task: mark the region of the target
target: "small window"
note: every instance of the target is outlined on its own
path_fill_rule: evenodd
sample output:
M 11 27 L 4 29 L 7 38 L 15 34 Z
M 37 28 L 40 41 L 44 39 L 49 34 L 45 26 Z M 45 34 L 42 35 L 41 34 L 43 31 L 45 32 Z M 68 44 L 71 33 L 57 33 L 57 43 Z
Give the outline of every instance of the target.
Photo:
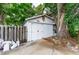
M 57 34 L 57 30 L 53 30 L 55 34 L 56 32 Z
M 56 24 L 53 24 L 54 27 L 56 27 Z
M 56 24 L 53 24 L 53 29 L 54 33 L 57 33 L 57 28 Z

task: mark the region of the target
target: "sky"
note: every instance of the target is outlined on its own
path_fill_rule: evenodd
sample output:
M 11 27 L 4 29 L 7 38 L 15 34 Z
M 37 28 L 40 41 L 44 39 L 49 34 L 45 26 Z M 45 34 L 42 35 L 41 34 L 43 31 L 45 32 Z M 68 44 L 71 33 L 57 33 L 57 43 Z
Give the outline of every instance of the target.
M 36 7 L 41 4 L 44 4 L 42 3 L 31 3 Z

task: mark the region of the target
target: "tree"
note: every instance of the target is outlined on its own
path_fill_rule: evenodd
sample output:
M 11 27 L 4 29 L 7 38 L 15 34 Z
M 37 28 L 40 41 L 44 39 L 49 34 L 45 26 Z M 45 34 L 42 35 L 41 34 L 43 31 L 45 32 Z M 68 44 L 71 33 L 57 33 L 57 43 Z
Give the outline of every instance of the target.
M 78 43 L 79 43 L 79 4 L 75 3 L 70 3 L 72 4 L 67 4 L 65 5 L 66 13 L 65 11 L 65 16 L 64 20 L 68 27 L 68 30 L 71 36 L 71 37 L 75 38 Z
M 78 30 L 79 32 L 79 4 L 74 3 L 70 4 L 66 4 L 65 8 L 66 7 L 65 22 L 67 23 L 68 27 L 69 30 L 68 30 L 70 34 L 72 37 L 76 37 L 77 35 Z
M 57 3 L 59 4 L 51 3 L 52 4 L 46 3 L 45 6 L 45 8 L 50 8 L 51 14 L 54 18 L 56 22 L 57 26 L 57 33 L 58 31 L 57 36 L 60 37 L 65 37 L 66 36 L 65 32 L 66 32 L 65 28 L 66 30 L 64 21 L 65 11 L 64 4 Z M 64 31 L 64 32 L 63 33 L 63 31 Z
M 35 13 L 32 7 L 32 4 L 30 3 L 25 4 L 23 3 L 17 3 L 11 4 L 12 3 L 3 5 L 3 11 L 5 15 L 4 20 L 5 18 L 4 24 L 13 25 L 22 25 L 25 20 L 25 18 L 31 17 L 31 16 L 35 15 Z
M 73 3 L 72 4 L 65 4 L 65 5 L 63 5 L 64 9 L 61 7 L 61 4 L 58 4 L 58 14 L 59 16 L 58 16 L 58 19 L 59 19 L 58 24 L 59 26 L 58 26 L 59 28 L 58 28 L 58 33 L 59 33 L 59 35 L 63 36 L 65 34 L 66 37 L 67 35 L 70 36 L 71 35 L 72 37 L 78 37 L 79 34 L 78 33 L 79 33 L 79 4 L 76 4 L 76 3 L 73 4 Z M 61 11 L 64 10 L 63 15 L 61 15 L 62 13 Z M 63 35 L 61 35 L 62 34 L 62 32 L 64 32 Z M 70 35 L 68 34 L 69 31 Z M 65 28 L 68 27 L 68 29 Z M 59 24 L 59 22 L 61 23 Z M 65 23 L 65 25 L 63 23 Z M 62 31 L 64 29 L 64 31 Z M 62 10 L 59 9 L 62 9 Z M 62 17 L 62 18 L 61 17 Z M 60 18 L 60 19 L 59 18 Z M 64 20 L 63 20 L 64 19 Z M 65 33 L 66 33 L 66 34 Z
M 58 3 L 57 6 L 58 14 L 58 18 L 57 23 L 58 21 L 57 25 L 58 31 L 58 36 L 61 37 L 66 37 L 67 36 L 66 25 L 64 22 L 65 11 L 64 4 L 62 4 Z
M 38 5 L 38 6 L 34 8 L 36 15 L 38 15 L 43 14 L 44 8 L 44 4 L 42 4 Z
M 56 19 L 56 23 L 57 23 L 58 35 L 63 36 L 63 37 L 66 36 L 67 33 L 65 34 L 65 32 L 67 32 L 67 29 L 70 34 L 70 35 L 74 37 L 74 36 L 77 36 L 77 32 L 75 32 L 79 30 L 79 20 L 78 19 L 79 19 L 79 16 L 78 16 L 79 15 L 79 4 L 73 3 L 72 4 L 71 3 L 68 3 L 68 4 L 61 4 L 61 3 L 55 4 L 55 3 L 52 3 L 50 4 L 50 3 L 45 3 L 45 8 L 48 8 L 50 10 L 51 14 L 54 17 L 54 19 Z M 63 36 L 63 35 L 65 35 Z M 68 29 L 67 28 L 68 28 Z M 63 32 L 63 33 L 62 33 Z
M 47 12 L 48 15 L 51 16 L 53 16 L 56 20 L 57 18 L 57 4 L 55 3 L 45 3 L 44 5 L 46 6 L 44 7 L 50 11 L 50 13 Z
M 3 4 L 1 2 L 0 7 L 0 24 L 3 24 L 4 20 L 4 15 L 3 8 Z

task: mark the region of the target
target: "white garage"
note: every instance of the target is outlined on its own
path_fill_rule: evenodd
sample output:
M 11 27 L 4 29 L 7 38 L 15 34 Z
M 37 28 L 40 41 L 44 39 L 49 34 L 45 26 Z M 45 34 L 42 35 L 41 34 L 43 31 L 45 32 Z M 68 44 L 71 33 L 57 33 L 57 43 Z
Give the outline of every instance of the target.
M 27 18 L 25 24 L 24 22 L 24 26 L 26 26 L 28 31 L 26 32 L 27 36 L 27 41 L 32 41 L 39 40 L 40 39 L 49 37 L 57 35 L 56 34 L 56 25 L 54 21 L 53 22 L 54 19 L 46 15 L 37 15 L 39 16 L 30 17 L 32 18 Z

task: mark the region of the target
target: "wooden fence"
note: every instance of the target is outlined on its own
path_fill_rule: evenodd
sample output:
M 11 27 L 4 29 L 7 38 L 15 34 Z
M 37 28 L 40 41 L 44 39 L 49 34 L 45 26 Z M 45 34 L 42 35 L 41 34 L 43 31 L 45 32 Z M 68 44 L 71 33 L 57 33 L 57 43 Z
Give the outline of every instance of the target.
M 0 38 L 6 41 L 12 41 L 12 40 L 16 42 L 18 39 L 22 44 L 22 42 L 26 42 L 27 41 L 26 38 L 27 38 L 26 35 L 27 37 L 26 32 L 26 27 L 22 26 L 13 26 L 1 25 L 0 28 Z

